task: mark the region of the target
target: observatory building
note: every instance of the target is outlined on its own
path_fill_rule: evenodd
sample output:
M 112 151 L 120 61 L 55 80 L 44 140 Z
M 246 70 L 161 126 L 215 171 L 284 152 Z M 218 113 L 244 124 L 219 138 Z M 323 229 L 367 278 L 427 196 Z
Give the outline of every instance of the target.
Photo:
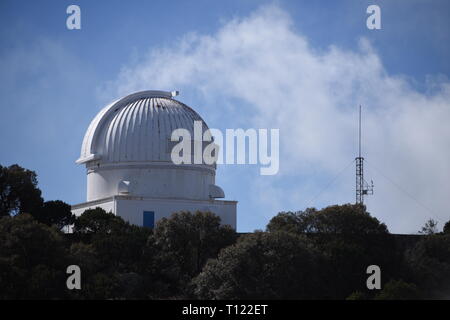
M 217 200 L 225 196 L 223 190 L 215 184 L 216 164 L 174 164 L 171 159 L 172 148 L 177 142 L 170 141 L 173 130 L 181 128 L 187 129 L 194 138 L 194 121 L 202 121 L 203 131 L 208 129 L 207 125 L 195 111 L 186 105 L 174 99 L 172 93 L 161 91 L 142 91 L 124 97 L 108 105 L 98 113 L 89 125 L 82 144 L 81 155 L 76 164 L 85 164 L 87 171 L 87 202 L 72 206 L 72 212 L 79 217 L 86 209 L 100 207 L 121 217 L 126 221 L 136 225 L 151 227 L 161 218 L 168 217 L 174 212 L 187 211 L 210 211 L 221 217 L 221 222 L 236 229 L 236 201 Z

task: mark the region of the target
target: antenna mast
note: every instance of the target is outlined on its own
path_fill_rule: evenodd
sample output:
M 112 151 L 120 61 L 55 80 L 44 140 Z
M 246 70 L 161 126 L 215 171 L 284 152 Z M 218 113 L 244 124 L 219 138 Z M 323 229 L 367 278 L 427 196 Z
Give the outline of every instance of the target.
M 374 186 L 372 180 L 370 186 L 364 179 L 364 175 L 363 171 L 364 165 L 364 159 L 361 155 L 361 104 L 359 107 L 359 155 L 355 158 L 356 164 L 356 204 L 364 204 L 364 195 L 372 195 Z

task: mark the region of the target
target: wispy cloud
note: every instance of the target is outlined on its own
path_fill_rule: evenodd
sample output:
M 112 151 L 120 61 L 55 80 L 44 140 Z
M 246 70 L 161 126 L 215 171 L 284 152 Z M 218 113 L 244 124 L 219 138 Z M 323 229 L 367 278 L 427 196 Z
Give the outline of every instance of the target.
M 225 126 L 280 128 L 280 174 L 275 177 L 259 177 L 256 170 L 249 174 L 253 180 L 253 196 L 244 193 L 239 200 L 264 215 L 265 221 L 279 209 L 303 209 L 325 183 L 330 178 L 348 163 L 356 153 L 357 105 L 364 105 L 364 152 L 368 161 L 368 171 L 376 180 L 376 195 L 368 201 L 370 211 L 386 223 L 393 232 L 410 232 L 418 230 L 425 220 L 432 216 L 443 223 L 449 220 L 450 140 L 450 84 L 447 78 L 434 77 L 429 91 L 425 93 L 416 91 L 405 76 L 389 74 L 376 51 L 366 39 L 359 39 L 359 48 L 354 51 L 331 45 L 325 50 L 319 50 L 311 46 L 305 36 L 294 30 L 292 18 L 279 7 L 272 5 L 263 7 L 248 17 L 229 21 L 216 33 L 207 35 L 187 34 L 173 47 L 152 49 L 132 63 L 123 67 L 117 79 L 108 84 L 106 93 L 113 96 L 122 95 L 137 90 L 152 88 L 173 89 L 194 92 L 201 104 L 219 104 L 220 108 L 206 108 L 201 110 L 210 119 L 222 119 Z M 344 178 L 346 187 L 327 190 L 316 205 L 332 204 L 340 201 L 353 202 L 352 190 L 354 181 L 351 170 Z M 235 175 L 232 180 L 238 186 L 241 175 Z M 226 169 L 227 174 L 233 175 L 233 170 Z M 252 213 L 239 212 L 243 215 Z

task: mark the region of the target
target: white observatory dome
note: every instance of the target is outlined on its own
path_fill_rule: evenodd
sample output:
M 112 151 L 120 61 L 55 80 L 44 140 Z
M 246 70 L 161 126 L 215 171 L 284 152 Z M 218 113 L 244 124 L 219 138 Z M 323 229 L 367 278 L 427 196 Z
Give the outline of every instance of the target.
M 186 105 L 174 99 L 171 93 L 160 91 L 143 91 L 129 95 L 110 104 L 100 111 L 90 124 L 83 140 L 80 157 L 77 163 L 86 165 L 88 178 L 87 195 L 87 201 L 93 201 L 117 195 L 126 195 L 143 197 L 203 200 L 224 197 L 223 191 L 215 185 L 215 165 L 199 164 L 189 164 L 175 165 L 171 160 L 171 151 L 174 144 L 170 139 L 173 130 L 180 128 L 187 129 L 194 138 L 194 121 L 202 121 L 204 131 L 208 129 L 207 125 L 195 111 Z
M 204 131 L 208 129 L 206 124 L 196 112 L 186 105 L 172 98 L 172 93 L 160 91 L 143 91 L 129 95 L 110 104 L 100 111 L 90 124 L 83 141 L 80 158 L 76 163 L 86 163 L 96 159 L 103 163 L 136 162 L 161 161 L 171 161 L 168 145 L 172 131 L 178 128 L 183 128 L 189 130 L 193 138 L 194 134 L 194 121 L 202 121 Z

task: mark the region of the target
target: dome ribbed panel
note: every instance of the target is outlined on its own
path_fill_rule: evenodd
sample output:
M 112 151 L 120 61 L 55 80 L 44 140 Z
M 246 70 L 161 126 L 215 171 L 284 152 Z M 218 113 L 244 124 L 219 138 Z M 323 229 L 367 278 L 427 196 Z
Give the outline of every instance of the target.
M 203 131 L 208 128 L 200 116 L 189 107 L 173 99 L 162 97 L 141 97 L 133 101 L 129 101 L 122 105 L 116 105 L 107 113 L 103 111 L 103 117 L 94 128 L 90 127 L 89 131 L 96 130 L 96 137 L 92 147 L 94 153 L 99 155 L 102 162 L 132 162 L 161 161 L 170 161 L 169 142 L 172 133 L 175 129 L 184 128 L 188 130 L 193 138 L 194 130 L 194 120 L 203 121 Z

